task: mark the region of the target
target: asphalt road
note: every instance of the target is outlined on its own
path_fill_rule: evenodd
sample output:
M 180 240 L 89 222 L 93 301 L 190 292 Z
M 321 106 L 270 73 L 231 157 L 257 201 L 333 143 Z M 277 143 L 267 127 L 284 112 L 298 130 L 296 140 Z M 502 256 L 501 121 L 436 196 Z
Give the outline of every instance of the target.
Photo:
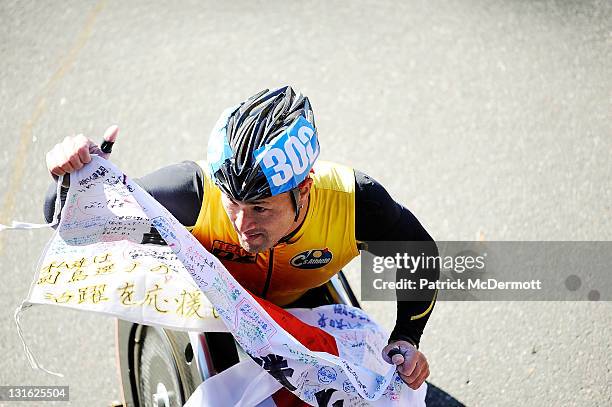
M 0 174 L 0 224 L 18 220 L 42 221 L 41 201 L 49 180 L 43 154 L 64 136 L 81 132 L 98 139 L 109 124 L 118 123 L 121 129 L 113 159 L 128 174 L 136 177 L 172 162 L 203 159 L 209 132 L 221 110 L 263 88 L 289 83 L 310 97 L 317 119 L 322 158 L 345 163 L 365 171 L 383 183 L 394 197 L 411 209 L 437 240 L 612 240 L 612 137 L 610 126 L 610 38 L 611 6 L 607 1 L 470 1 L 370 2 L 240 2 L 66 1 L 61 2 L 0 1 Z M 612 404 L 611 303 L 591 302 L 438 302 L 420 346 L 432 365 L 429 381 L 468 406 L 607 406 Z M 114 360 L 113 322 L 110 318 L 48 307 L 33 308 L 23 315 L 24 336 L 44 366 L 65 373 L 61 379 L 30 369 L 13 323 L 13 311 L 27 293 L 40 253 L 51 231 L 0 232 L 0 326 L 0 385 L 70 385 L 71 406 L 106 406 L 120 395 Z M 394 303 L 368 302 L 364 307 L 389 329 L 393 325 Z M 355 289 L 359 286 L 357 261 L 348 267 Z

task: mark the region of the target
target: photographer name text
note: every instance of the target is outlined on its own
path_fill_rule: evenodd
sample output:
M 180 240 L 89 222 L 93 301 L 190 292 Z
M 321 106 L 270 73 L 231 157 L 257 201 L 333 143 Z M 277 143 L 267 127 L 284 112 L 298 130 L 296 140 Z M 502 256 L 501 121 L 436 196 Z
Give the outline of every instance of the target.
M 439 280 L 433 281 L 426 279 L 419 279 L 418 284 L 416 280 L 402 279 L 395 281 L 385 281 L 382 279 L 373 279 L 373 287 L 378 290 L 421 290 L 425 289 L 450 290 L 538 290 L 542 290 L 542 284 L 540 280 L 514 281 L 501 281 L 491 278 L 487 279 L 462 279 L 452 280 L 448 279 L 444 281 Z

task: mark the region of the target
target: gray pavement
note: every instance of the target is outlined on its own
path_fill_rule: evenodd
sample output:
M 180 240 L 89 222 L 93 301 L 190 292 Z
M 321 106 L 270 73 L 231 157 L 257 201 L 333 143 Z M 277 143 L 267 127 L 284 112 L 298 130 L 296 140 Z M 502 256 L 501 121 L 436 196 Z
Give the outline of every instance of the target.
M 410 208 L 437 240 L 612 240 L 612 135 L 610 129 L 610 27 L 612 6 L 607 1 L 471 1 L 365 2 L 236 2 L 66 1 L 62 2 L 0 1 L 0 174 L 0 224 L 14 219 L 41 221 L 41 200 L 49 181 L 43 154 L 64 136 L 82 132 L 98 139 L 109 124 L 118 123 L 121 129 L 113 160 L 130 175 L 138 176 L 175 161 L 203 159 L 209 132 L 222 109 L 263 88 L 289 83 L 309 96 L 315 109 L 323 158 L 349 164 L 374 176 L 400 201 Z M 611 308 L 609 303 L 570 302 L 488 303 L 439 302 L 421 342 L 432 369 L 429 381 L 469 406 L 605 406 L 612 405 Z M 115 365 L 113 321 L 109 318 L 50 307 L 34 308 L 23 315 L 24 336 L 45 367 L 65 373 L 60 379 L 30 369 L 13 324 L 13 310 L 25 296 L 49 231 L 1 232 L 0 337 L 0 385 L 53 384 L 70 385 L 71 406 L 106 406 L 120 395 Z M 394 303 L 370 302 L 363 305 L 388 329 L 393 325 Z M 358 261 L 348 267 L 353 284 L 358 290 Z

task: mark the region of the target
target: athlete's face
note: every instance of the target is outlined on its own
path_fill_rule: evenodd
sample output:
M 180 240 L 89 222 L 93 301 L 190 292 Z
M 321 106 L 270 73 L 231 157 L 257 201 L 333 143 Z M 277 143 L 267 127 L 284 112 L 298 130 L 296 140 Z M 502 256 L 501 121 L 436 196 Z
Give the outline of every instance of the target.
M 297 221 L 295 219 L 295 210 L 289 192 L 260 200 L 246 202 L 236 201 L 222 193 L 222 204 L 233 226 L 237 233 L 240 244 L 247 251 L 253 253 L 261 252 L 273 247 L 279 240 L 294 230 L 305 217 L 311 180 L 306 186 L 300 189 L 300 204 L 303 208 Z

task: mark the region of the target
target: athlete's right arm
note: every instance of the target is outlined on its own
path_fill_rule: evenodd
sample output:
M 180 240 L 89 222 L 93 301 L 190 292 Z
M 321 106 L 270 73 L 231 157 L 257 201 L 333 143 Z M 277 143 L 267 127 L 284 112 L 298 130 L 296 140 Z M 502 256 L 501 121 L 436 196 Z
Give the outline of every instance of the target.
M 203 196 L 203 182 L 204 176 L 201 168 L 196 162 L 186 161 L 181 163 L 167 166 L 134 180 L 166 208 L 184 225 L 189 227 L 195 225 L 201 207 Z M 57 144 L 47 155 L 47 165 L 51 174 L 57 176 L 75 171 L 90 161 L 89 153 L 101 154 L 108 158 L 108 154 L 103 153 L 92 141 L 81 136 L 67 138 L 62 142 Z M 43 211 L 47 222 L 51 222 L 55 205 L 57 187 L 54 181 L 46 193 Z M 66 199 L 67 188 L 62 187 L 60 190 L 62 207 Z M 116 137 L 116 128 L 113 136 L 109 138 L 109 130 L 105 136 L 105 141 L 113 143 Z
M 190 227 L 195 225 L 201 207 L 203 196 L 203 173 L 201 168 L 196 162 L 185 161 L 180 163 L 167 166 L 133 180 L 150 194 L 167 209 L 185 226 Z M 54 182 L 49 188 L 45 197 L 44 210 L 44 215 L 48 223 L 52 221 L 56 195 L 56 185 Z M 60 188 L 62 207 L 65 201 L 67 188 Z

